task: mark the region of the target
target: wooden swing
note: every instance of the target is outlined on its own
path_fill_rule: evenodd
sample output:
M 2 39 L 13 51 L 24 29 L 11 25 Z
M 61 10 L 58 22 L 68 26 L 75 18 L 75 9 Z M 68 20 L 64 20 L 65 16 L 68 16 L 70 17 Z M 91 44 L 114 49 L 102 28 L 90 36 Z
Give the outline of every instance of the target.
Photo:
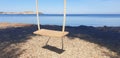
M 64 0 L 64 17 L 63 22 L 62 31 L 51 30 L 45 29 L 40 29 L 40 22 L 39 17 L 38 4 L 38 0 L 36 0 L 36 10 L 37 18 L 38 30 L 34 32 L 33 33 L 38 35 L 52 37 L 58 37 L 62 38 L 66 36 L 69 32 L 65 32 L 65 28 L 66 20 L 66 0 Z
M 38 4 L 38 0 L 36 0 L 36 12 L 37 16 L 38 30 L 32 33 L 43 36 L 48 36 L 49 38 L 47 41 L 45 47 L 44 45 L 44 49 L 46 47 L 50 47 L 48 44 L 50 38 L 53 37 L 58 37 L 62 39 L 62 50 L 60 49 L 62 54 L 63 50 L 64 52 L 63 47 L 63 38 L 70 32 L 65 32 L 65 28 L 66 18 L 66 0 L 64 0 L 64 17 L 63 22 L 62 31 L 51 30 L 45 29 L 40 29 L 40 22 L 39 17 Z

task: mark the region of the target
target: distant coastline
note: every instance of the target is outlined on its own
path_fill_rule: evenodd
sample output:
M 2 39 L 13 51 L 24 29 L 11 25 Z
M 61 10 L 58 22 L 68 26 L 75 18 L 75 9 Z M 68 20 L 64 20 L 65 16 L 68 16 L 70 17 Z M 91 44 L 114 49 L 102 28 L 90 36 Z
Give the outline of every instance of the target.
M 36 12 L 30 11 L 25 11 L 21 12 L 0 12 L 0 14 L 36 14 Z M 39 14 L 44 14 L 41 12 L 39 12 Z
M 81 16 L 84 17 L 82 16 L 87 17 L 120 17 L 120 14 L 67 14 L 67 16 Z M 34 12 L 0 12 L 0 15 L 15 16 L 30 16 L 28 15 L 32 16 L 36 16 L 36 13 Z M 44 16 L 63 16 L 63 14 L 47 14 L 40 12 L 39 11 L 39 15 Z

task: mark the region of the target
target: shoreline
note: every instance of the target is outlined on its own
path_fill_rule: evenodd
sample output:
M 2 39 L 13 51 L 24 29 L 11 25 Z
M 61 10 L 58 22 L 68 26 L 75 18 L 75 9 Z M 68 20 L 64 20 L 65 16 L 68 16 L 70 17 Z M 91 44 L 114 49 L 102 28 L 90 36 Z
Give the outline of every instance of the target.
M 78 27 L 82 26 L 93 27 L 97 28 L 100 27 L 112 27 L 119 28 L 120 26 L 109 26 L 105 25 L 101 26 L 97 26 L 85 25 L 80 25 L 74 26 L 66 25 L 66 27 Z M 25 23 L 17 23 L 13 22 L 15 23 L 11 22 L 0 22 L 0 24 L 3 24 L 1 25 L 6 24 L 19 25 L 37 25 L 37 24 Z M 63 26 L 61 25 L 57 25 L 47 24 L 43 24 L 41 25 L 45 25 L 58 26 Z
M 66 29 L 72 28 L 77 29 L 96 29 L 104 31 L 111 31 L 118 32 L 119 34 L 120 30 L 120 27 L 118 26 L 107 26 L 97 27 L 91 26 L 82 25 L 78 26 L 66 26 Z M 32 24 L 18 23 L 12 23 L 4 22 L 0 22 L 0 29 L 12 28 L 25 27 L 36 26 L 35 30 L 36 28 L 37 30 L 37 24 Z M 40 26 L 44 28 L 42 29 L 46 28 L 44 29 L 50 29 L 57 30 L 61 31 L 62 30 L 62 26 L 58 25 L 42 25 Z M 56 27 L 57 27 L 57 28 L 56 29 Z
M 12 23 L 4 22 L 0 22 L 0 29 L 5 28 L 18 27 L 30 26 L 34 24 L 29 24 L 17 23 Z
M 38 25 L 36 24 L 23 23 L 14 23 L 4 22 L 0 22 L 0 28 L 3 27 L 3 28 L 6 27 L 22 27 L 27 26 Z M 107 29 L 114 29 L 115 31 L 115 28 L 118 32 L 120 30 L 120 26 L 89 26 L 85 25 L 82 25 L 78 26 L 65 26 L 68 27 L 76 28 L 83 27 L 89 27 L 94 28 Z M 47 25 L 40 25 L 43 26 L 56 26 L 63 27 L 60 25 L 51 25 L 45 24 Z

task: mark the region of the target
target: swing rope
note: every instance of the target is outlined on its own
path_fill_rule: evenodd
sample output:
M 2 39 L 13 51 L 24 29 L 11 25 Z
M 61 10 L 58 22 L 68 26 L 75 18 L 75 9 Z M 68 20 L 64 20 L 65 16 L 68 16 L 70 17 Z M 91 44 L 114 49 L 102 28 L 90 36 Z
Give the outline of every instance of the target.
M 37 18 L 38 30 L 40 30 L 40 20 L 39 15 L 39 11 L 38 8 L 39 10 L 38 5 L 38 0 L 36 0 L 36 12 Z
M 66 0 L 64 0 L 64 16 L 63 21 L 62 32 L 66 31 L 65 30 L 66 20 Z M 38 5 L 38 0 L 36 0 L 36 10 L 37 20 L 38 30 L 40 30 L 40 20 L 39 15 L 39 11 L 38 8 L 39 10 Z
M 66 31 L 65 30 L 66 18 L 66 0 L 64 0 L 64 14 L 63 23 L 62 32 Z

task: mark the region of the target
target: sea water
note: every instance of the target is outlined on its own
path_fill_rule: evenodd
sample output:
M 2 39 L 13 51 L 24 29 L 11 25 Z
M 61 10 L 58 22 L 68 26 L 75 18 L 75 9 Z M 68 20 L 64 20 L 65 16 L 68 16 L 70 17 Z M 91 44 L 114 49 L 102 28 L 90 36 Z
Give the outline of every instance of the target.
M 66 24 L 68 26 L 78 26 L 82 25 L 91 26 L 120 26 L 120 14 L 69 14 L 67 15 Z M 16 23 L 20 23 L 33 24 L 37 24 L 37 22 L 36 15 L 34 14 L 30 15 L 16 14 L 0 14 L 0 22 L 5 22 Z M 45 25 L 62 25 L 63 23 L 63 15 L 61 14 L 44 14 L 40 15 L 40 24 Z

